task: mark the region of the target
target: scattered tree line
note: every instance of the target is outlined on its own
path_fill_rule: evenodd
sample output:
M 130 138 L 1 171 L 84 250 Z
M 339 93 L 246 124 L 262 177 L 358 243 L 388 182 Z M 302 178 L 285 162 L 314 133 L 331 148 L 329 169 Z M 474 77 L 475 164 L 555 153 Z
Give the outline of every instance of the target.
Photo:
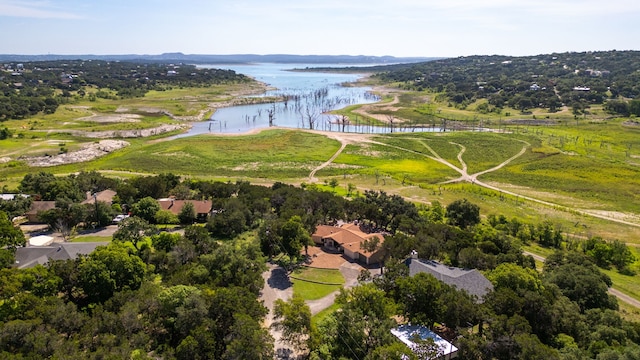
M 0 121 L 11 119 L 23 119 L 39 113 L 53 114 L 59 105 L 74 101 L 74 97 L 94 100 L 99 97 L 120 99 L 144 96 L 150 90 L 165 90 L 176 87 L 208 86 L 215 84 L 241 83 L 251 81 L 248 77 L 230 70 L 196 68 L 194 65 L 180 64 L 145 63 L 93 60 L 62 60 L 58 61 L 44 61 L 3 64 L 0 68 L 0 95 Z

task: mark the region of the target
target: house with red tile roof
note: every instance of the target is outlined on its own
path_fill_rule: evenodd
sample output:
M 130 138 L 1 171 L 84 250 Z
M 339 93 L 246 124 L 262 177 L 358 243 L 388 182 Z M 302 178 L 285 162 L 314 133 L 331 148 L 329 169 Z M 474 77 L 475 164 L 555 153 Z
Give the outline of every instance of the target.
M 330 252 L 339 252 L 344 254 L 344 256 L 354 261 L 358 261 L 368 265 L 372 264 L 379 263 L 384 255 L 384 251 L 381 246 L 384 241 L 384 236 L 379 233 L 365 233 L 357 224 L 351 223 L 340 226 L 318 225 L 313 235 L 312 233 L 312 238 L 315 244 L 321 246 L 326 250 Z M 365 241 L 377 239 L 379 245 L 377 250 L 370 252 L 361 248 Z

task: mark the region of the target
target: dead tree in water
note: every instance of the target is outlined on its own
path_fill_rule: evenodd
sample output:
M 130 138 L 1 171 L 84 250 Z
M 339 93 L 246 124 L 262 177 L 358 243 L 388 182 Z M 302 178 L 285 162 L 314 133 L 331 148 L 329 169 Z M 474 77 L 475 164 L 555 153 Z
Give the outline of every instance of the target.
M 273 126 L 273 122 L 275 119 L 275 103 L 272 108 L 268 109 L 267 110 L 269 125 L 270 127 Z
M 341 117 L 339 121 L 342 126 L 342 132 L 345 132 L 345 126 L 350 123 L 348 117 L 345 115 L 341 115 Z
M 395 118 L 391 115 L 387 115 L 386 117 L 389 123 L 390 128 L 390 132 L 393 133 L 394 129 L 393 125 L 394 123 Z
M 305 115 L 307 121 L 309 125 L 309 130 L 313 130 L 317 121 L 318 117 L 318 112 L 311 108 L 312 107 L 307 106 L 306 108 Z

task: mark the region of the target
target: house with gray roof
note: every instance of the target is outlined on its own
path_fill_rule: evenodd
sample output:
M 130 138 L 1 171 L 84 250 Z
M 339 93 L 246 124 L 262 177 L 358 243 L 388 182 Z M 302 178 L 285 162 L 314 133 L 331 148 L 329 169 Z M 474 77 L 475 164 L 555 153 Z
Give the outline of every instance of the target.
M 78 258 L 81 255 L 87 255 L 93 252 L 99 246 L 107 246 L 108 242 L 79 242 L 77 243 L 55 243 L 49 246 L 32 246 L 17 248 L 15 255 L 15 267 L 21 269 L 34 267 L 37 265 L 46 265 L 49 261 L 56 260 L 70 260 Z
M 427 260 L 419 259 L 415 251 L 404 263 L 409 267 L 409 275 L 413 276 L 418 273 L 423 272 L 430 274 L 440 281 L 448 285 L 455 287 L 459 290 L 463 290 L 476 297 L 476 303 L 482 303 L 484 298 L 489 292 L 493 291 L 493 285 L 485 276 L 476 269 L 465 269 L 447 266 L 432 260 Z

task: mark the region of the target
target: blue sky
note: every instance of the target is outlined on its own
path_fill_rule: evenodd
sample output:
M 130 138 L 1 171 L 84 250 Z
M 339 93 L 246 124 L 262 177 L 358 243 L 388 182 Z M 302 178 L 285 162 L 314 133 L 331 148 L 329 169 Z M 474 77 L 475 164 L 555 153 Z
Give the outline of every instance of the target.
M 419 56 L 458 56 L 478 54 L 531 55 L 555 52 L 598 50 L 640 50 L 640 1 L 634 0 L 333 0 L 127 0 L 0 0 L 0 53 L 31 54 L 156 54 L 167 52 L 181 52 L 188 54 L 320 54 Z

